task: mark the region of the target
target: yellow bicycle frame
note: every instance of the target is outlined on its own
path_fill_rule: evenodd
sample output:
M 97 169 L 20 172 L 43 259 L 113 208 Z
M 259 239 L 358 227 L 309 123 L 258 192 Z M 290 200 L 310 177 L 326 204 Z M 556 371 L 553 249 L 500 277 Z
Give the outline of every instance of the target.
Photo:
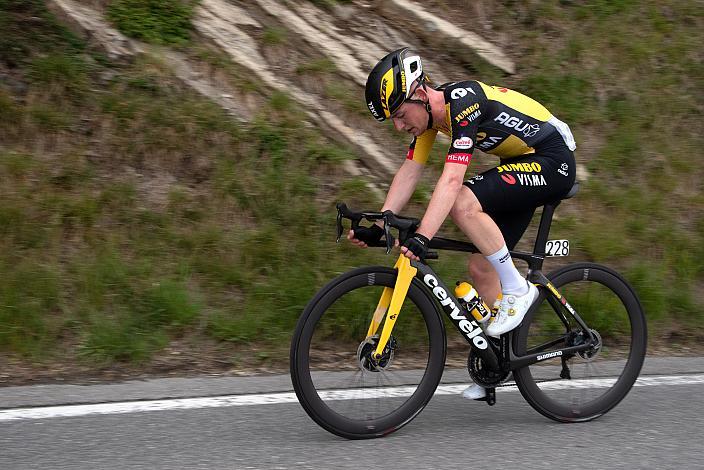
M 375 311 L 366 337 L 368 338 L 376 333 L 386 312 L 386 320 L 373 357 L 377 359 L 381 357 L 382 353 L 388 342 L 393 328 L 410 286 L 411 281 L 415 276 L 417 272 L 417 268 L 411 266 L 409 258 L 401 254 L 395 264 L 394 268 L 398 270 L 398 275 L 394 288 L 385 287 Z

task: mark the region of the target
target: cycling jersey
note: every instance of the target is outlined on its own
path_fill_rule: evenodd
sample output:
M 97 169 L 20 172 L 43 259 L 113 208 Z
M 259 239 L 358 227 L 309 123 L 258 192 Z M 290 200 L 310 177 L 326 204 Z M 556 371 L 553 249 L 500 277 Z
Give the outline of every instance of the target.
M 429 129 L 412 141 L 406 158 L 425 164 L 438 131 L 449 135 L 451 144 L 445 161 L 468 165 L 476 148 L 504 159 L 514 158 L 535 152 L 546 139 L 557 133 L 561 136 L 568 148 L 573 151 L 576 147 L 573 137 L 568 126 L 550 113 L 546 108 L 536 101 L 522 94 L 504 87 L 490 86 L 478 81 L 472 80 L 445 84 L 437 89 L 443 90 L 446 106 L 446 123 L 438 128 Z

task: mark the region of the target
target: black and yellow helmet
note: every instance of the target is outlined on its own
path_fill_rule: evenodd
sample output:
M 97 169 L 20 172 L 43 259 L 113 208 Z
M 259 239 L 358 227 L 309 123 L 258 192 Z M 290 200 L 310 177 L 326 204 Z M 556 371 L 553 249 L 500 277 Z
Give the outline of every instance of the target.
M 381 59 L 371 71 L 366 84 L 365 97 L 368 108 L 376 120 L 383 121 L 391 116 L 410 96 L 411 84 L 417 79 L 423 79 L 424 75 L 420 56 L 411 51 L 407 46 L 390 53 Z

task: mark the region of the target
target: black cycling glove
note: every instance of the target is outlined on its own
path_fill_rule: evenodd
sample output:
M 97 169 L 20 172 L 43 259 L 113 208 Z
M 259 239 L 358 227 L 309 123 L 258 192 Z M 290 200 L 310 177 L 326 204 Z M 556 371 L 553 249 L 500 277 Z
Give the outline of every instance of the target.
M 407 239 L 403 246 L 407 248 L 422 260 L 424 260 L 426 256 L 428 251 L 429 239 L 421 234 L 416 233 L 413 237 Z
M 363 242 L 370 246 L 375 244 L 379 242 L 384 235 L 385 232 L 384 229 L 375 224 L 370 227 L 363 227 L 361 226 L 354 230 L 354 238 Z

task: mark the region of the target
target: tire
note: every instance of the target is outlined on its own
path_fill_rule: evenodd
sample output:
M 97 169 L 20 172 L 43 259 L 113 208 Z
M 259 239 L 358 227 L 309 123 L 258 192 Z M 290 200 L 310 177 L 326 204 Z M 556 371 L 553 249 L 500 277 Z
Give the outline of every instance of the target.
M 343 274 L 329 283 L 310 301 L 299 320 L 291 343 L 290 368 L 293 386 L 300 403 L 311 418 L 324 429 L 339 436 L 351 439 L 374 438 L 384 436 L 401 428 L 419 414 L 434 394 L 442 375 L 446 354 L 446 340 L 444 326 L 433 298 L 417 279 L 413 279 L 392 334 L 393 354 L 383 361 L 384 370 L 368 370 L 369 362 L 363 359 L 368 325 L 384 287 L 394 287 L 396 279 L 396 270 L 384 267 L 365 267 Z M 354 395 L 341 398 L 345 393 Z M 383 322 L 378 329 L 379 334 L 383 327 Z
M 645 357 L 647 342 L 647 329 L 642 307 L 633 289 L 618 273 L 606 267 L 590 263 L 577 263 L 548 274 L 548 278 L 589 327 L 601 336 L 602 347 L 590 358 L 591 352 L 549 359 L 514 371 L 514 377 L 522 395 L 531 406 L 546 417 L 561 422 L 581 422 L 595 419 L 615 407 L 628 393 L 639 375 Z M 539 299 L 528 313 L 513 339 L 514 352 L 518 356 L 525 355 L 528 350 L 550 352 L 582 340 L 579 334 L 580 328 L 567 312 L 566 317 L 571 319 L 569 327 L 565 328 L 556 311 L 561 309 L 566 312 L 559 302 L 550 303 L 546 299 L 550 294 L 541 286 Z M 574 332 L 571 340 L 543 349 L 536 346 L 566 335 L 568 330 Z M 564 373 L 563 360 L 569 366 L 570 380 L 564 380 L 559 374 Z M 583 371 L 585 376 L 574 377 Z

